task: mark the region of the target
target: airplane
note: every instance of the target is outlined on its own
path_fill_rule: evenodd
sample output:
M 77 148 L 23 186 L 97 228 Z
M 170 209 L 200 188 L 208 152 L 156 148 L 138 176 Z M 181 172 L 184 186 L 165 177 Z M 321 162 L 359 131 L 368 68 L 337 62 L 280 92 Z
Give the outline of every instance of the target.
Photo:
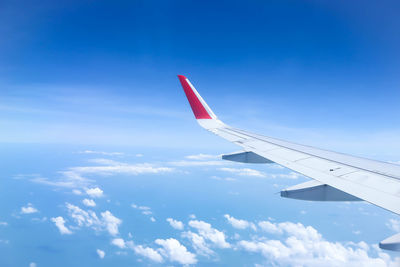
M 194 87 L 184 75 L 178 75 L 179 79 L 195 117 L 200 126 L 213 133 L 243 148 L 240 152 L 223 155 L 221 159 L 245 163 L 275 163 L 313 179 L 304 183 L 280 191 L 281 197 L 312 201 L 366 201 L 396 214 L 400 216 L 400 165 L 358 157 L 294 143 L 262 135 L 252 133 L 229 126 L 220 121 Z M 379 247 L 387 250 L 400 251 L 400 232 L 380 242 Z

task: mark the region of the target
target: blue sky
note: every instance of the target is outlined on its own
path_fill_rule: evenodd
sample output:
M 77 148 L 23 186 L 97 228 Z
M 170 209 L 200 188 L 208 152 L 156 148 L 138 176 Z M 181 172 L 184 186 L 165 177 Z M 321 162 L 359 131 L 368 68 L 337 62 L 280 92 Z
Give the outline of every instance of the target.
M 194 120 L 176 76 L 181 73 L 189 78 L 220 119 L 233 126 L 288 140 L 382 160 L 396 162 L 400 160 L 399 98 L 400 40 L 399 2 L 395 1 L 377 2 L 353 1 L 349 3 L 325 1 L 58 1 L 5 1 L 0 4 L 0 130 L 2 193 L 1 225 L 2 266 L 26 266 L 31 262 L 41 266 L 49 266 L 64 258 L 66 266 L 77 263 L 72 259 L 77 256 L 89 265 L 108 265 L 115 261 L 120 265 L 185 264 L 169 256 L 167 247 L 177 241 L 187 250 L 181 254 L 187 262 L 205 266 L 212 264 L 267 265 L 318 265 L 319 255 L 315 249 L 311 256 L 294 250 L 286 241 L 292 237 L 307 247 L 310 243 L 330 245 L 335 244 L 349 262 L 374 262 L 378 258 L 390 266 L 396 255 L 385 256 L 373 246 L 400 228 L 398 217 L 366 204 L 309 203 L 282 199 L 274 193 L 287 186 L 301 182 L 304 178 L 291 175 L 290 171 L 267 166 L 222 163 L 216 156 L 234 151 L 238 148 L 200 129 Z M 72 206 L 87 212 L 94 209 L 99 219 L 98 223 L 77 222 Z M 269 239 L 285 244 L 288 257 L 263 251 Z M 223 235 L 226 243 L 215 241 L 197 227 L 194 221 L 210 223 L 218 236 Z M 101 216 L 107 210 L 120 221 L 118 234 L 109 231 Z M 300 235 L 303 228 L 312 227 L 322 236 Z M 203 250 L 190 241 L 194 234 L 204 239 Z M 55 223 L 62 217 L 69 232 L 60 232 Z M 94 188 L 102 189 L 103 195 L 97 198 L 86 192 Z M 183 226 L 176 229 L 170 227 L 167 218 L 182 222 Z M 128 245 L 118 247 L 109 242 L 121 238 Z M 104 259 L 98 258 L 97 249 L 105 252 Z M 22 250 L 27 251 L 25 258 L 16 257 Z M 201 153 L 204 157 L 186 158 Z M 289 261 L 294 255 L 300 262 Z M 21 190 L 6 190 L 7 186 Z
M 91 143 L 165 145 L 167 138 L 172 146 L 190 145 L 186 133 L 203 137 L 194 124 L 189 122 L 191 115 L 177 81 L 176 74 L 186 74 L 220 117 L 235 126 L 289 139 L 354 153 L 375 154 L 371 156 L 398 158 L 398 137 L 399 112 L 397 108 L 399 57 L 399 22 L 396 15 L 398 3 L 388 2 L 379 4 L 355 2 L 343 4 L 315 1 L 280 1 L 265 3 L 220 2 L 216 3 L 179 2 L 157 3 L 149 1 L 106 2 L 76 1 L 32 3 L 15 1 L 2 3 L 2 34 L 0 66 L 2 140 L 9 142 Z

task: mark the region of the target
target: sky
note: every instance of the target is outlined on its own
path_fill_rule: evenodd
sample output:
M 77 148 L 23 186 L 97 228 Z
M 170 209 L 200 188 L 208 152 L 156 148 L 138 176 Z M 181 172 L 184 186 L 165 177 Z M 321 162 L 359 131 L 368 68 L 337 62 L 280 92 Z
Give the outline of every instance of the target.
M 400 162 L 400 112 L 398 108 L 400 59 L 400 3 L 396 1 L 283 1 L 39 1 L 1 1 L 0 6 L 0 158 L 1 195 L 0 232 L 0 265 L 5 266 L 94 266 L 209 265 L 268 266 L 320 266 L 322 262 L 335 266 L 361 264 L 375 266 L 398 266 L 398 255 L 377 249 L 376 244 L 400 230 L 399 216 L 364 203 L 314 203 L 283 199 L 276 192 L 308 179 L 274 165 L 248 165 L 221 161 L 219 155 L 236 151 L 237 147 L 201 129 L 195 121 L 176 75 L 186 75 L 219 118 L 229 125 L 278 138 L 375 159 L 393 162 Z

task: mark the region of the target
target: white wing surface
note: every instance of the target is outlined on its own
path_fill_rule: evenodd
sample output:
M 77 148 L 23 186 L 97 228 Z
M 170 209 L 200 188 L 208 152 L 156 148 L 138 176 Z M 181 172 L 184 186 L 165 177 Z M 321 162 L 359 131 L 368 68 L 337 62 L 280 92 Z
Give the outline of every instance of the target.
M 178 76 L 198 123 L 207 130 L 243 148 L 242 152 L 224 155 L 222 159 L 251 163 L 276 163 L 315 180 L 292 187 L 282 191 L 280 196 L 291 198 L 318 201 L 348 201 L 363 200 L 400 215 L 400 165 L 392 164 L 348 155 L 289 142 L 245 131 L 228 126 L 219 120 L 186 77 L 178 74 Z M 400 251 L 400 233 L 385 240 L 380 243 L 381 248 Z

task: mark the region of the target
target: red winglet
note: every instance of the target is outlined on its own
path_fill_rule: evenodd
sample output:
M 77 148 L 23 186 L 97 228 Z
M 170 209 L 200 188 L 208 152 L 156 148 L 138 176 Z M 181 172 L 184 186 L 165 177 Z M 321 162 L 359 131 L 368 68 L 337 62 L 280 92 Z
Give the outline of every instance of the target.
M 212 118 L 205 108 L 188 82 L 188 80 L 185 76 L 181 75 L 178 75 L 178 77 L 185 93 L 188 100 L 191 106 L 191 107 L 196 119 L 212 119 Z

